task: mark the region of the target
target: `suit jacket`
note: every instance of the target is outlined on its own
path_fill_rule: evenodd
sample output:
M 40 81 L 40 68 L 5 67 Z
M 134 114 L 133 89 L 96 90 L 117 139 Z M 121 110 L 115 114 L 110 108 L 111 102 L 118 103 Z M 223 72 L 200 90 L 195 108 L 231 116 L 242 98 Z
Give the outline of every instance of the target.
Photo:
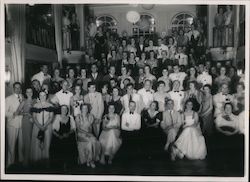
M 163 130 L 167 130 L 171 128 L 176 128 L 178 129 L 183 123 L 181 115 L 178 111 L 172 110 L 172 114 L 170 115 L 170 114 L 169 110 L 167 110 L 163 112 L 163 121 L 161 123 L 161 127 Z M 172 118 L 171 116 L 172 115 Z
M 92 94 L 89 93 L 84 96 L 84 102 L 90 104 L 91 106 L 91 111 L 90 111 L 94 116 L 97 119 L 101 119 L 104 111 L 104 103 L 101 93 L 97 92 L 96 92 Z
M 90 73 L 88 77 L 88 78 L 92 79 L 90 80 L 96 83 L 96 86 L 98 91 L 102 88 L 99 88 L 102 82 L 103 77 L 99 72 L 96 78 L 95 80 L 94 78 L 91 73 Z
M 105 82 L 109 82 L 112 77 L 111 78 L 110 74 L 108 74 L 104 76 L 102 81 Z M 113 78 L 117 79 L 117 76 L 115 74 Z
M 145 52 L 145 44 L 143 44 L 142 50 L 139 44 L 136 44 L 136 48 L 137 50 L 136 54 L 139 58 L 140 57 L 142 52 Z
M 5 99 L 5 117 L 7 118 L 7 122 L 6 125 L 12 127 L 16 128 L 20 128 L 21 127 L 22 117 L 21 115 L 18 115 L 14 117 L 14 114 L 17 110 L 20 104 L 19 100 L 16 94 L 13 94 L 9 96 Z M 22 95 L 21 98 L 23 98 Z

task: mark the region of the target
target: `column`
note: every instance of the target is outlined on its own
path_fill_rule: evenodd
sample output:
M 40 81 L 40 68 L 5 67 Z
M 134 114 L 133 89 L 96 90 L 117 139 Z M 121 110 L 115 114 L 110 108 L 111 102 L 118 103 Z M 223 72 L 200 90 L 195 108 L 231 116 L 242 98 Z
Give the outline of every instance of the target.
M 85 23 L 84 10 L 84 6 L 82 3 L 81 5 L 77 4 L 76 3 L 75 8 L 76 14 L 79 21 L 80 27 L 80 48 L 84 47 L 85 43 Z
M 240 16 L 239 12 L 240 14 L 240 7 L 241 6 L 237 5 L 233 7 L 235 8 L 234 11 L 235 16 L 233 20 L 234 22 L 234 47 L 233 52 L 234 50 L 233 55 L 233 65 L 236 66 L 237 62 L 236 58 L 237 54 L 237 51 L 239 43 L 239 39 L 240 25 L 239 14 Z
M 207 32 L 208 40 L 208 45 L 209 47 L 213 47 L 213 27 L 215 26 L 214 21 L 215 16 L 217 12 L 217 7 L 219 6 L 215 5 L 208 5 L 208 13 L 207 17 L 208 17 L 207 25 L 208 31 L 207 29 L 208 34 Z

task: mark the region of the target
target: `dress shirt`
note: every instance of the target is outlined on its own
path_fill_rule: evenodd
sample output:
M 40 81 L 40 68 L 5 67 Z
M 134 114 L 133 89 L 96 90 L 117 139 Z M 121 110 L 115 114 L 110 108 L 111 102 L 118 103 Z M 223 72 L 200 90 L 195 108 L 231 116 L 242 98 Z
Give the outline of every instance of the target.
M 180 83 L 180 90 L 183 90 L 183 82 L 186 76 L 186 73 L 184 72 L 180 72 L 176 73 L 171 73 L 169 76 L 170 79 L 173 83 L 173 81 L 178 80 Z
M 199 31 L 195 30 L 193 30 L 189 31 L 186 35 L 188 36 L 190 42 L 191 40 L 192 34 L 196 40 L 197 38 L 200 34 Z
M 9 96 L 5 99 L 5 115 L 7 119 L 7 126 L 13 127 L 16 128 L 20 128 L 21 126 L 22 119 L 22 115 L 18 115 L 14 117 L 14 114 L 17 110 L 21 102 L 22 97 L 21 93 L 19 96 L 21 97 L 20 101 L 17 94 L 13 94 Z
M 203 86 L 207 84 L 212 85 L 212 76 L 210 75 L 206 72 L 201 72 L 203 73 L 197 76 L 197 81 L 198 83 L 202 83 Z
M 141 126 L 141 118 L 140 114 L 136 113 L 137 112 L 132 113 L 131 114 L 129 110 L 128 112 L 125 112 L 122 116 L 122 120 L 121 129 L 127 131 L 129 131 L 140 130 Z M 126 126 L 126 124 L 127 123 L 130 125 Z
M 144 105 L 145 109 L 146 107 L 147 109 L 153 100 L 154 90 L 152 89 L 147 90 L 144 88 L 140 89 L 138 92 L 138 94 L 141 95 Z
M 174 102 L 174 110 L 179 111 L 179 110 L 183 110 L 183 107 L 182 102 L 184 98 L 184 92 L 182 91 L 172 91 L 168 92 L 170 96 L 170 97 Z
M 60 91 L 55 94 L 55 95 L 51 100 L 52 103 L 58 103 L 61 107 L 61 105 L 65 105 L 70 106 L 70 99 L 73 95 L 73 93 L 69 91 L 65 91 L 61 90 Z
M 233 96 L 231 94 L 223 95 L 222 92 L 220 92 L 213 96 L 213 103 L 215 108 L 214 115 L 215 117 L 222 113 L 224 109 L 224 104 L 229 102 L 233 102 Z
M 47 73 L 46 77 L 42 71 L 36 74 L 32 77 L 31 81 L 36 80 L 37 80 L 41 83 L 39 84 L 42 85 L 44 81 L 45 80 L 49 79 L 52 77 L 48 74 Z
M 188 65 L 188 56 L 186 54 L 182 53 L 179 53 L 175 55 L 175 59 L 178 59 L 178 64 L 180 65 L 184 65 L 184 66 Z
M 133 93 L 132 98 L 132 99 L 136 104 L 136 111 L 137 113 L 141 113 L 141 112 L 144 107 L 144 105 L 141 95 L 137 94 L 138 93 Z M 129 97 L 127 93 L 126 95 L 124 95 L 121 99 L 121 101 L 125 110 L 125 112 L 128 112 L 129 110 Z

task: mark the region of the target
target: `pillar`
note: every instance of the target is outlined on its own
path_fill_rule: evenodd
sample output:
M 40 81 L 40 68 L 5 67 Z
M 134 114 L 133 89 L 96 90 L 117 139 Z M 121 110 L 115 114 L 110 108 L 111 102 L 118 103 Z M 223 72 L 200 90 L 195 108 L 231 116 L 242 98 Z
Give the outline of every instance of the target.
M 76 4 L 75 7 L 76 14 L 79 21 L 80 27 L 80 48 L 84 47 L 85 45 L 85 23 L 84 10 L 84 6 L 85 5 L 81 4 L 82 5 Z

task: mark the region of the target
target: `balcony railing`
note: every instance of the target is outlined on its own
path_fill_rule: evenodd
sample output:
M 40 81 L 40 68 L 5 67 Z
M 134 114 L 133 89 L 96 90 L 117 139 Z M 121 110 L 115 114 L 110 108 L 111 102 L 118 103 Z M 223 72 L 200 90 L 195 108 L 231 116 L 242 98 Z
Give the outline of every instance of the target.
M 27 39 L 27 43 L 35 45 L 46 48 L 51 49 L 55 49 L 55 34 L 54 27 L 52 26 L 46 26 L 48 27 L 40 26 L 39 24 L 35 26 L 30 24 L 27 24 L 27 31 L 26 29 L 27 35 L 26 34 Z
M 234 26 L 232 25 L 228 26 L 216 27 L 213 28 L 213 47 L 233 47 L 234 43 Z

